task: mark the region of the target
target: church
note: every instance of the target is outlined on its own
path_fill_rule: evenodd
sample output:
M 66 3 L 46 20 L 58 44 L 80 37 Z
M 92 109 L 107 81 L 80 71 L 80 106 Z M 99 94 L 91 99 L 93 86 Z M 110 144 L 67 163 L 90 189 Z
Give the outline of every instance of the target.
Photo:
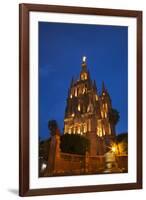
M 115 118 L 116 109 L 113 109 L 111 99 L 108 91 L 103 82 L 101 91 L 99 92 L 97 88 L 95 80 L 91 79 L 89 71 L 87 67 L 86 57 L 85 56 L 82 58 L 81 69 L 78 79 L 76 80 L 72 78 L 68 92 L 66 103 L 65 113 L 64 120 L 64 131 L 63 129 L 65 135 L 61 135 L 55 120 L 49 121 L 48 126 L 51 135 L 49 149 L 47 147 L 46 163 L 47 166 L 45 170 L 41 170 L 42 162 L 44 162 L 45 158 L 40 163 L 40 176 L 64 175 L 99 174 L 106 173 L 123 172 L 127 172 L 128 166 L 128 158 L 127 153 L 121 154 L 120 152 L 125 152 L 125 150 L 120 151 L 120 146 L 117 145 L 115 128 L 116 122 Z M 84 154 L 73 153 L 64 151 L 61 148 L 62 136 L 65 136 L 67 138 L 81 138 L 72 136 L 73 134 L 78 135 L 85 138 L 89 143 L 85 148 Z M 76 148 L 76 144 L 74 141 L 74 146 L 70 145 L 69 148 Z M 72 134 L 71 137 L 67 134 Z M 43 157 L 45 155 L 42 153 Z M 67 142 L 70 140 L 66 140 Z
M 64 134 L 79 134 L 84 136 L 88 138 L 90 142 L 90 155 L 94 156 L 101 153 L 99 151 L 101 145 L 105 140 L 110 139 L 114 139 L 116 134 L 115 131 L 115 124 L 110 119 L 109 114 L 112 110 L 112 102 L 108 91 L 103 82 L 102 85 L 102 91 L 100 92 L 97 90 L 96 81 L 91 79 L 89 71 L 87 67 L 86 57 L 84 56 L 82 59 L 81 69 L 80 74 L 78 80 L 74 80 L 74 78 L 72 78 L 69 90 L 68 91 L 67 101 L 66 105 L 64 121 Z

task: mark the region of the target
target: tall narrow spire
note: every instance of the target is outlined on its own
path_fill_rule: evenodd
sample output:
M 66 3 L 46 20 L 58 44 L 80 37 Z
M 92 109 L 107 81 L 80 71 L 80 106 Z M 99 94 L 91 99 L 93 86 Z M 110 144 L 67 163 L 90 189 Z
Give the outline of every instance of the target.
M 96 81 L 94 79 L 93 83 L 93 87 L 96 91 L 97 90 Z
M 74 77 L 72 77 L 70 85 L 70 87 L 72 87 L 74 82 Z
M 106 90 L 105 85 L 103 80 L 102 85 L 102 92 L 106 92 Z

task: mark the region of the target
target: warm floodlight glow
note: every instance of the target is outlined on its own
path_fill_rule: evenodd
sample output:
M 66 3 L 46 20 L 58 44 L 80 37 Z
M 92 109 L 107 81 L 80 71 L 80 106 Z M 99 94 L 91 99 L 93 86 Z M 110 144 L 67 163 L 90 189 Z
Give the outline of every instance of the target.
M 111 149 L 113 153 L 114 152 L 115 154 L 116 150 L 116 147 L 114 145 Z

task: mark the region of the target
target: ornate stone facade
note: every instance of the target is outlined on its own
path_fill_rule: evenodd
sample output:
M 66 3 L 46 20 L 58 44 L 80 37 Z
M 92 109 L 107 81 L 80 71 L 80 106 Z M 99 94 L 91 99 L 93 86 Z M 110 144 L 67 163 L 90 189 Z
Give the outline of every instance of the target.
M 113 138 L 115 135 L 115 125 L 111 122 L 109 118 L 109 114 L 112 108 L 112 104 L 110 96 L 103 82 L 102 87 L 102 92 L 100 93 L 97 91 L 96 82 L 91 80 L 90 74 L 86 63 L 86 57 L 83 57 L 80 75 L 78 80 L 72 79 L 70 87 L 68 92 L 67 103 L 65 111 L 64 126 L 64 134 L 68 133 L 69 134 L 78 134 L 83 135 L 88 137 L 90 141 L 90 155 L 96 155 L 98 151 L 98 147 L 105 138 Z M 98 145 L 98 141 L 101 143 Z

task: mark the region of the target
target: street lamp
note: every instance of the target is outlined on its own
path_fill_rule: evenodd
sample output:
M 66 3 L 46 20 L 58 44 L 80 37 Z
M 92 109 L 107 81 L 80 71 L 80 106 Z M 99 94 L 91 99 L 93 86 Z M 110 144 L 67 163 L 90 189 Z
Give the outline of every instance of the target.
M 111 149 L 113 153 L 116 153 L 116 147 L 114 146 L 113 145 Z
M 112 144 L 111 149 L 112 152 L 116 154 L 117 152 L 118 154 L 118 148 L 117 144 L 113 143 L 115 144 Z

